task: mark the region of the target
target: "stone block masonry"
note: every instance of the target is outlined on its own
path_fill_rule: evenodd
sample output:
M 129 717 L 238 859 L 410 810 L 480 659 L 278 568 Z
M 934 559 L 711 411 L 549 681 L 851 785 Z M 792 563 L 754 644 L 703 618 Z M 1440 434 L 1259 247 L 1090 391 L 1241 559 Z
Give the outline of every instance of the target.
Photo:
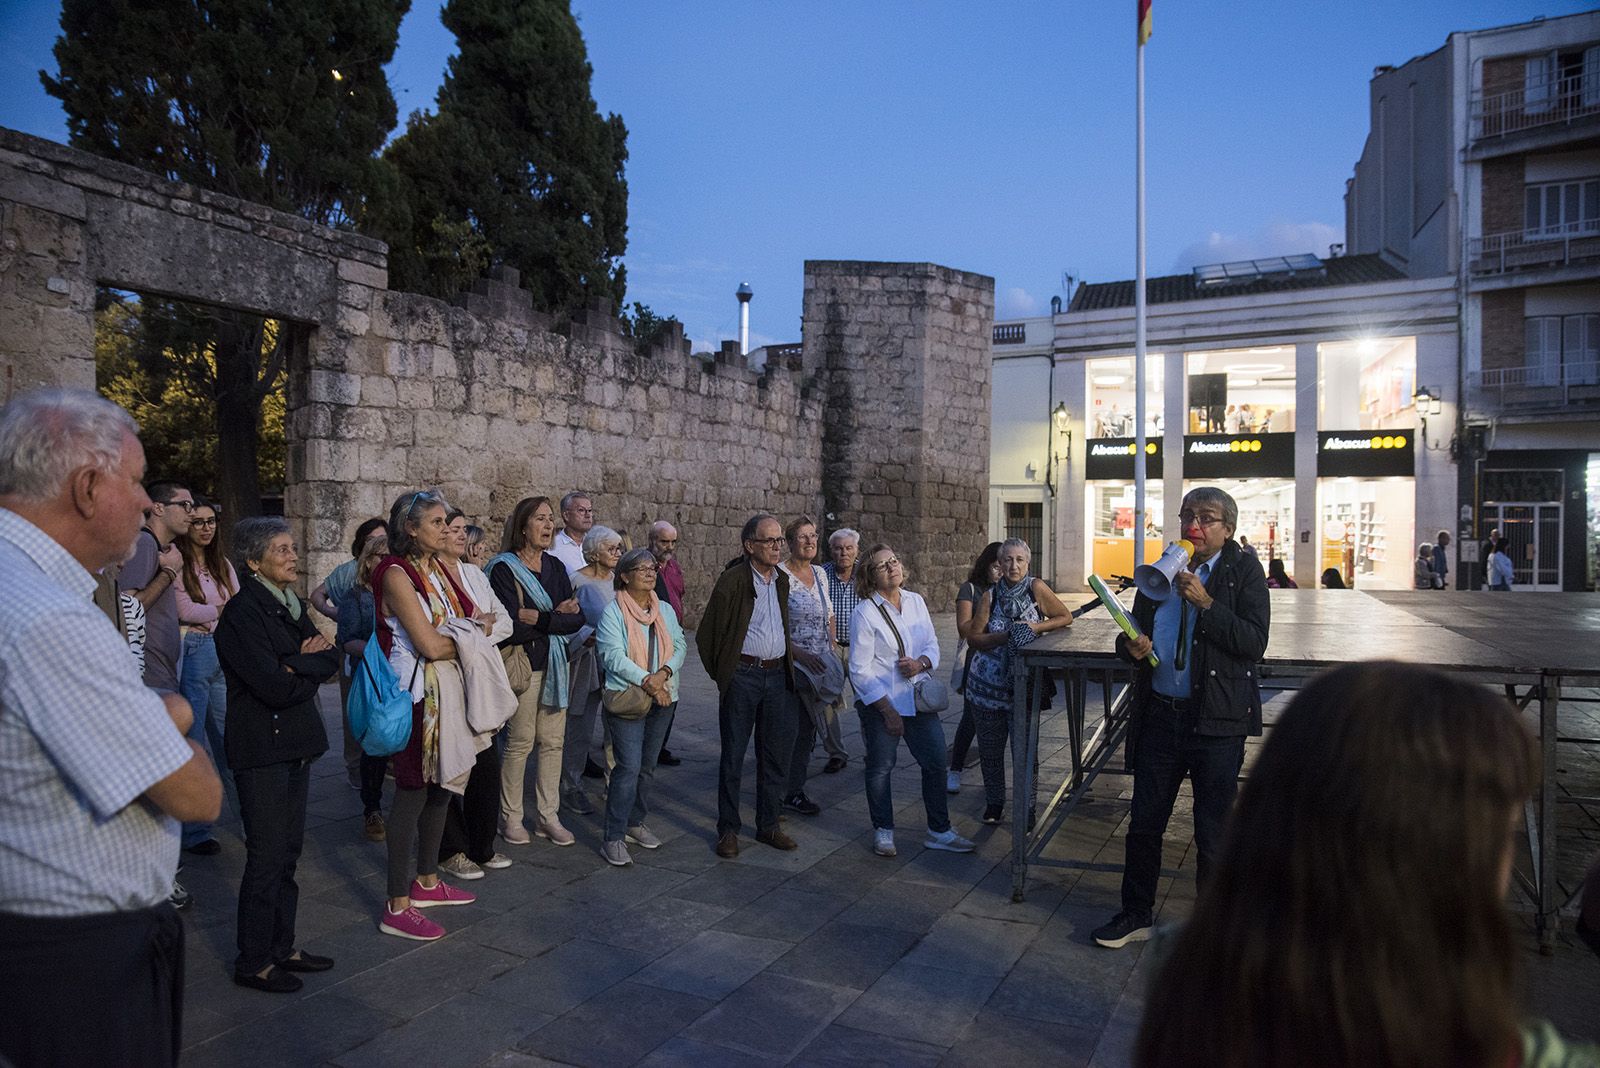
M 988 341 L 993 315 L 993 280 L 927 264 L 807 263 L 804 355 L 754 372 L 738 357 L 710 361 L 689 356 L 680 332 L 642 356 L 620 335 L 610 308 L 590 308 L 566 324 L 534 312 L 513 271 L 498 268 L 453 304 L 387 289 L 386 248 L 377 241 L 203 191 L 10 130 L 0 129 L 0 400 L 42 383 L 94 387 L 93 310 L 96 287 L 103 285 L 257 313 L 295 323 L 299 341 L 291 348 L 285 506 L 313 581 L 347 557 L 350 530 L 409 488 L 438 486 L 498 543 L 505 518 L 520 497 L 583 488 L 595 497 L 598 521 L 625 530 L 642 545 L 651 521 L 664 517 L 678 526 L 692 623 L 722 565 L 739 552 L 738 529 L 752 512 L 834 514 L 823 526 L 855 525 L 867 539 L 893 541 L 936 610 L 947 606 L 983 536 L 988 454 Z

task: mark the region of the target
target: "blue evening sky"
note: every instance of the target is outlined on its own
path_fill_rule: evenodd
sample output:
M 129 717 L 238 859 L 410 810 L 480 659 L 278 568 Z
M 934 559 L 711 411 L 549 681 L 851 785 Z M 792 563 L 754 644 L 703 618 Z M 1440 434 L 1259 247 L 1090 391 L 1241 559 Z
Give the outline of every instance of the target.
M 601 110 L 621 113 L 630 131 L 628 297 L 680 318 L 701 350 L 737 333 L 737 284 L 753 285 L 752 344 L 798 340 L 805 259 L 926 260 L 994 276 L 1001 317 L 1044 312 L 1068 273 L 1091 282 L 1131 277 L 1134 269 L 1134 0 L 993 0 L 983 3 L 835 0 L 772 2 L 576 0 Z M 1155 33 L 1147 52 L 1148 244 L 1151 275 L 1233 258 L 1300 252 L 1323 253 L 1343 236 L 1343 189 L 1366 135 L 1371 71 L 1441 47 L 1448 33 L 1574 13 L 1593 6 L 1572 0 L 1343 0 L 1339 3 L 1154 0 Z M 64 142 L 64 116 L 39 85 L 36 70 L 52 69 L 58 4 L 38 0 L 0 0 L 0 123 Z M 389 73 L 402 115 L 430 107 L 454 43 L 431 0 L 415 0 Z

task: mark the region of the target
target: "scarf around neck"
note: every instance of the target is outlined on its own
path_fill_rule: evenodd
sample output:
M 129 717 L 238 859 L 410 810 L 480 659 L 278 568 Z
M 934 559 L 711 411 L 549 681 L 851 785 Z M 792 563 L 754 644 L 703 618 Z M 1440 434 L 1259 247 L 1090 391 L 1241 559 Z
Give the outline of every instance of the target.
M 549 649 L 540 702 L 544 707 L 552 709 L 566 709 L 569 697 L 569 668 L 567 656 L 568 636 L 550 633 L 548 637 Z M 491 559 L 484 570 L 491 571 L 497 563 L 506 565 L 517 580 L 534 608 L 541 613 L 553 611 L 554 602 L 536 575 L 516 553 L 502 552 Z
M 301 617 L 303 609 L 299 599 L 292 589 L 282 588 L 264 577 L 260 572 L 252 572 L 253 577 L 265 588 L 271 593 L 275 600 L 287 608 L 292 619 L 297 622 Z
M 657 645 L 658 664 L 665 664 L 674 656 L 675 646 L 669 631 L 662 623 L 660 599 L 653 591 L 650 595 L 649 607 L 641 606 L 629 592 L 620 591 L 616 598 L 623 621 L 629 659 L 645 671 L 651 672 L 649 644 L 650 632 L 653 627 Z

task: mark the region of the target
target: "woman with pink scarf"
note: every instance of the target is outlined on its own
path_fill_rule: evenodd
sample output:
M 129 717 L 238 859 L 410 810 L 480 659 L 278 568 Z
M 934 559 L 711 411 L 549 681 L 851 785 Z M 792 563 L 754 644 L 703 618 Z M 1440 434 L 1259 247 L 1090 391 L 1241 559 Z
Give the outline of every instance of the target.
M 648 795 L 661 747 L 672 722 L 679 693 L 679 679 L 688 646 L 672 606 L 656 596 L 657 562 L 648 548 L 638 548 L 623 555 L 615 570 L 616 600 L 604 610 L 596 632 L 597 651 L 604 676 L 604 718 L 615 756 L 605 808 L 603 858 L 616 867 L 632 863 L 627 844 L 655 850 L 662 842 L 643 824 L 648 811 Z M 625 697 L 632 686 L 641 689 L 648 700 L 636 702 L 644 707 L 634 709 Z

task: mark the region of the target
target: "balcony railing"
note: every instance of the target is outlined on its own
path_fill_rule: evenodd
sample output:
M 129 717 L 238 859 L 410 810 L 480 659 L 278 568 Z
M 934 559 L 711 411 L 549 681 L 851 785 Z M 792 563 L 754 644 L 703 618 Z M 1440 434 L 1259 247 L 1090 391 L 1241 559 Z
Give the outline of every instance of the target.
M 1486 95 L 1480 90 L 1474 93 L 1471 102 L 1472 140 L 1497 137 L 1532 129 L 1566 123 L 1578 118 L 1600 114 L 1600 76 L 1592 73 L 1536 79 L 1514 89 Z
M 1521 270 L 1557 267 L 1586 262 L 1600 262 L 1600 220 L 1590 220 L 1554 228 L 1514 231 L 1470 239 L 1468 252 L 1470 272 L 1478 276 L 1493 276 Z
M 993 327 L 993 335 L 992 340 L 994 344 L 1017 344 L 1026 342 L 1026 324 L 1017 323 L 1015 324 L 998 324 Z
M 1479 400 L 1505 409 L 1528 408 L 1549 409 L 1577 404 L 1589 409 L 1600 404 L 1600 360 L 1482 370 L 1470 374 L 1468 384 L 1478 395 Z

